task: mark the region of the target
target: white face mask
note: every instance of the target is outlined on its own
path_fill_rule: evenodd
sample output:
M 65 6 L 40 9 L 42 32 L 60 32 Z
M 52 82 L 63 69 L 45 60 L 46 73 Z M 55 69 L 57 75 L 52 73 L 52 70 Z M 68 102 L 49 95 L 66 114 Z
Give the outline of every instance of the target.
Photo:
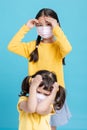
M 39 26 L 38 28 L 37 26 L 37 31 L 38 35 L 39 35 L 43 38 L 49 38 L 53 35 L 52 32 L 52 27 L 50 26 Z

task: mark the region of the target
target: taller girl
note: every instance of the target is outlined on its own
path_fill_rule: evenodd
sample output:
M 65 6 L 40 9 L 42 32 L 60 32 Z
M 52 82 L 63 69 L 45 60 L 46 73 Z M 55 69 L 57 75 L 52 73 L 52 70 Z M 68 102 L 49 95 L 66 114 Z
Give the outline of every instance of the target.
M 34 74 L 38 71 L 43 69 L 55 72 L 57 76 L 57 79 L 60 85 L 64 87 L 65 87 L 64 82 L 63 68 L 64 60 L 65 56 L 70 52 L 72 48 L 69 42 L 60 27 L 60 23 L 57 15 L 56 12 L 51 9 L 45 8 L 39 11 L 35 18 L 30 20 L 24 25 L 23 26 L 13 38 L 9 44 L 8 47 L 9 50 L 28 59 L 28 63 L 29 69 L 28 68 L 29 74 L 29 75 L 33 75 Z M 51 121 L 52 130 L 55 130 L 57 125 L 58 126 L 65 124 L 67 122 L 70 115 L 66 102 L 62 109 L 52 116 Z M 37 31 L 38 34 L 37 39 L 27 43 L 23 42 L 22 41 L 22 40 L 27 32 L 28 33 L 33 27 L 36 27 Z

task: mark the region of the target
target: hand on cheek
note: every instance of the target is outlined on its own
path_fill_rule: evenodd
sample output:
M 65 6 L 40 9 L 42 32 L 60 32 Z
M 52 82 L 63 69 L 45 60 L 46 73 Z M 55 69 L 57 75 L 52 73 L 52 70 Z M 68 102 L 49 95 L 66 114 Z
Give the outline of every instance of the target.
M 50 91 L 47 91 L 43 89 L 44 87 L 43 85 L 42 87 L 38 87 L 37 90 L 37 92 L 47 95 L 50 95 Z

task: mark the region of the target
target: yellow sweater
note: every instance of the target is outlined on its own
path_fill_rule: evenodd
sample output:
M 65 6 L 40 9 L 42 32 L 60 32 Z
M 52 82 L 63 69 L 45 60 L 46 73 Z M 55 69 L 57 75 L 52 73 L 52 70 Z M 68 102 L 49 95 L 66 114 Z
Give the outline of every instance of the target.
M 51 113 L 46 115 L 40 115 L 36 113 L 27 113 L 22 110 L 21 111 L 19 106 L 20 102 L 21 102 L 29 100 L 28 99 L 28 97 L 23 96 L 21 97 L 20 98 L 18 102 L 17 107 L 19 114 L 19 130 L 51 130 L 50 123 L 50 117 L 53 113 L 54 115 L 54 108 Z
M 64 87 L 65 86 L 64 83 L 63 67 L 62 63 L 62 59 L 70 52 L 72 48 L 69 42 L 63 32 L 59 26 L 55 26 L 57 27 L 53 28 L 53 33 L 56 38 L 56 40 L 52 43 L 43 43 L 41 42 L 38 47 L 39 59 L 38 61 L 34 63 L 35 62 L 28 62 L 28 69 L 29 67 L 28 71 L 29 75 L 31 75 L 38 71 L 39 70 L 43 70 L 43 69 L 52 71 L 56 73 L 58 82 L 60 85 Z M 28 34 L 29 28 L 25 25 L 24 25 L 13 38 L 9 44 L 8 47 L 9 50 L 28 59 L 28 61 L 30 57 L 29 56 L 30 54 L 35 48 L 36 41 L 32 41 L 27 43 L 23 42 L 22 41 L 22 40 L 24 37 L 27 32 Z

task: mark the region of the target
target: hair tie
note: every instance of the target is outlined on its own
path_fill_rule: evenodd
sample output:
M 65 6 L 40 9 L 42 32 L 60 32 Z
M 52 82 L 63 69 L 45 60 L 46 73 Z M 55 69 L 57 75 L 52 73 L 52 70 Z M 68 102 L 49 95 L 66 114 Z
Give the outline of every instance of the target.
M 32 77 L 29 78 L 29 84 L 32 80 Z

